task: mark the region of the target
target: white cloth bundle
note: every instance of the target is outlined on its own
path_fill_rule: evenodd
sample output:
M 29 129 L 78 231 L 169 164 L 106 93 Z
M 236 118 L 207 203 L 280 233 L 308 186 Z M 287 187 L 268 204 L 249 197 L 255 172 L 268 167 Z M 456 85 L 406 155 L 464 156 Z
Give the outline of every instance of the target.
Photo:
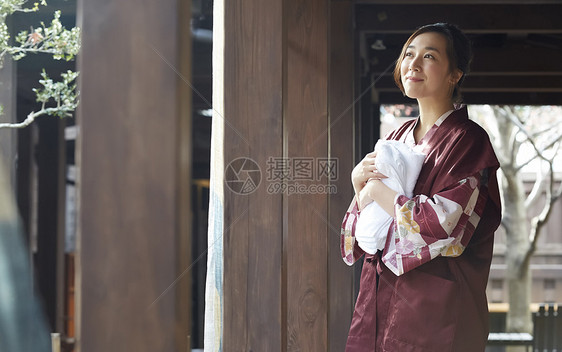
M 413 195 L 413 191 L 423 164 L 425 158 L 425 154 L 417 152 L 400 141 L 388 140 L 379 140 L 375 146 L 377 153 L 375 164 L 377 171 L 389 177 L 381 180 L 385 185 L 402 195 L 406 195 L 410 199 Z M 361 212 L 356 225 L 355 236 L 359 246 L 362 249 L 367 253 L 374 254 L 378 250 L 382 250 L 385 244 L 388 231 L 393 218 L 374 201 L 366 206 Z

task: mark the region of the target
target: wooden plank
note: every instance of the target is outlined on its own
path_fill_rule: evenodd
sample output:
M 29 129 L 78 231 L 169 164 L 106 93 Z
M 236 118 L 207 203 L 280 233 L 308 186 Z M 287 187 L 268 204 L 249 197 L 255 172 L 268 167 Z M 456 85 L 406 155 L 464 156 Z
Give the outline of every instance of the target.
M 177 297 L 183 292 L 177 289 L 175 279 L 180 280 L 178 247 L 185 225 L 180 218 L 190 214 L 189 204 L 182 201 L 185 183 L 190 184 L 189 178 L 181 178 L 183 165 L 179 165 L 181 140 L 192 136 L 181 134 L 185 127 L 180 120 L 191 118 L 180 114 L 178 87 L 179 74 L 186 74 L 178 61 L 181 57 L 178 29 L 178 0 L 167 0 L 140 5 L 132 0 L 118 2 L 100 1 L 81 1 L 79 8 L 80 26 L 83 30 L 82 49 L 79 59 L 81 102 L 78 112 L 78 122 L 81 133 L 77 140 L 80 196 L 77 271 L 78 342 L 80 351 L 173 351 L 186 344 L 188 331 L 183 331 L 182 341 L 176 340 L 178 302 L 191 297 Z
M 360 147 L 359 156 L 357 162 L 359 162 L 365 155 L 373 150 L 377 140 L 379 139 L 380 133 L 379 105 L 378 105 L 377 97 L 371 88 L 372 83 L 369 77 L 363 77 L 360 79 L 361 85 L 360 91 L 365 93 L 360 100 L 360 112 L 358 116 L 358 122 L 360 126 L 358 134 L 360 140 L 359 149 Z
M 556 33 L 562 33 L 562 27 L 559 20 L 559 15 L 562 11 L 562 4 L 492 4 L 488 5 L 480 4 L 444 5 L 436 6 L 432 4 L 408 5 L 406 11 L 404 5 L 398 4 L 372 5 L 360 4 L 356 6 L 356 26 L 359 31 L 372 31 L 380 33 L 387 32 L 412 32 L 417 27 L 430 23 L 442 22 L 445 18 L 447 22 L 457 24 L 468 33 L 494 32 L 496 33 L 515 32 Z M 405 12 L 416 15 L 414 16 L 405 16 Z
M 2 68 L 0 71 L 0 81 L 2 84 L 0 87 L 0 104 L 2 105 L 4 113 L 2 117 L 2 122 L 8 122 L 12 123 L 16 122 L 16 101 L 17 83 L 16 66 L 13 60 L 9 57 L 5 57 Z M 6 166 L 6 170 L 10 185 L 15 190 L 17 185 L 16 178 L 16 161 L 18 161 L 17 144 L 17 132 L 12 129 L 0 129 L 0 152 Z M 6 25 L 12 26 L 11 20 Z
M 176 159 L 177 195 L 176 213 L 177 221 L 177 245 L 176 252 L 178 257 L 176 271 L 181 275 L 181 280 L 177 284 L 176 295 L 175 334 L 176 346 L 177 351 L 187 351 L 196 346 L 192 345 L 194 331 L 192 322 L 194 316 L 191 312 L 195 309 L 193 305 L 193 279 L 196 273 L 192 247 L 197 235 L 192 226 L 193 220 L 191 215 L 196 213 L 190 210 L 192 203 L 191 184 L 193 159 L 192 118 L 193 105 L 192 101 L 193 91 L 190 85 L 185 80 L 192 81 L 192 56 L 191 21 L 185 20 L 192 17 L 191 12 L 192 0 L 177 0 L 177 7 L 178 34 L 177 41 L 178 70 L 185 79 L 176 79 L 177 105 L 177 124 L 175 134 L 177 145 Z M 205 302 L 201 298 L 198 302 Z M 203 262 L 198 265 L 205 265 Z
M 37 181 L 37 237 L 37 251 L 33 262 L 36 264 L 38 288 L 45 303 L 45 308 L 50 326 L 53 331 L 63 331 L 64 327 L 63 317 L 64 313 L 64 243 L 65 223 L 64 219 L 65 211 L 66 192 L 65 183 L 66 178 L 64 129 L 65 121 L 46 116 L 37 120 L 39 135 L 35 158 L 38 170 Z
M 539 90 L 557 92 L 562 90 L 562 71 L 561 75 L 551 76 L 536 75 L 522 76 L 497 76 L 475 75 L 471 74 L 467 76 L 463 86 L 464 91 L 470 90 L 477 91 L 489 89 L 519 90 L 524 91 L 535 91 Z M 375 88 L 379 91 L 393 91 L 398 89 L 392 76 L 384 76 L 375 83 Z
M 337 192 L 329 195 L 328 260 L 328 351 L 337 352 L 344 351 L 354 306 L 353 287 L 353 270 L 344 263 L 341 257 L 340 242 L 340 228 L 343 217 L 353 196 L 353 191 L 349 175 L 354 166 L 354 148 L 353 143 L 355 106 L 354 101 L 354 78 L 353 30 L 352 23 L 353 9 L 351 1 L 339 2 L 332 1 L 330 11 L 330 61 L 329 94 L 330 157 L 338 159 L 338 178 L 331 183 L 337 187 Z
M 328 122 L 328 42 L 329 0 L 315 0 L 307 1 L 287 0 L 285 4 L 286 42 L 286 72 L 284 124 L 284 141 L 285 155 L 290 158 L 319 158 L 328 156 L 328 138 L 327 134 Z M 284 194 L 284 200 L 286 216 L 284 226 L 287 274 L 286 280 L 287 300 L 287 351 L 327 351 L 327 260 L 327 235 L 329 221 L 326 219 L 328 198 L 326 194 L 302 194 Z M 303 182 L 304 185 L 321 184 L 327 182 L 323 178 L 321 181 Z
M 367 141 L 364 140 L 363 117 L 370 108 L 372 101 L 371 89 L 365 89 L 364 85 L 366 72 L 365 71 L 361 48 L 361 43 L 364 39 L 364 34 L 354 30 L 354 45 L 355 49 L 354 66 L 354 98 L 356 110 L 354 112 L 354 164 L 358 163 L 365 155 L 365 146 L 370 138 L 374 138 L 376 136 L 368 136 Z M 360 288 L 360 279 L 362 268 L 362 260 L 357 263 L 353 266 L 354 277 L 353 284 L 353 304 L 355 304 Z
M 512 75 L 527 74 L 531 72 L 536 75 L 543 73 L 546 75 L 553 72 L 561 72 L 559 62 L 562 62 L 562 50 L 558 49 L 539 46 L 532 46 L 516 43 L 509 42 L 499 47 L 478 47 L 474 48 L 474 59 L 471 65 L 471 75 L 494 74 L 502 73 Z M 394 48 L 381 51 L 371 51 L 369 58 L 371 62 L 370 66 L 373 73 L 377 77 L 392 63 L 399 57 L 401 48 Z M 536 57 L 547 58 L 549 59 L 536 60 Z M 391 76 L 391 73 L 385 76 Z
M 192 307 L 194 312 L 193 317 L 191 345 L 192 349 L 200 349 L 204 347 L 204 333 L 205 299 L 207 263 L 209 257 L 207 249 L 209 243 L 208 239 L 209 197 L 209 191 L 210 179 L 193 179 L 193 214 L 193 224 L 195 229 L 192 246 L 193 250 L 193 257 L 200 260 L 192 267 L 193 279 L 195 285 L 193 301 L 202 303 Z
M 544 93 L 537 93 L 533 92 L 527 93 L 514 92 L 509 94 L 494 92 L 468 92 L 464 94 L 464 99 L 467 104 L 494 104 L 503 105 L 501 104 L 510 105 L 562 105 L 562 97 L 560 93 L 552 93 L 548 92 Z
M 562 105 L 562 98 L 560 93 L 543 93 L 539 94 L 535 93 L 521 93 L 517 92 L 508 94 L 495 92 L 487 92 L 483 93 L 479 92 L 468 92 L 463 94 L 465 104 L 501 104 L 510 105 Z M 401 92 L 397 91 L 395 92 L 383 92 L 379 93 L 379 100 L 381 104 L 417 104 L 415 100 L 403 96 Z
M 274 0 L 231 1 L 226 0 L 220 5 L 224 7 L 224 85 L 214 87 L 224 91 L 224 158 L 225 168 L 237 158 L 247 158 L 256 163 L 261 170 L 261 184 L 251 194 L 238 194 L 225 187 L 224 228 L 224 332 L 223 347 L 228 351 L 281 351 L 283 331 L 282 318 L 282 195 L 267 193 L 267 158 L 282 156 L 282 118 L 283 52 L 282 1 Z M 231 180 L 226 176 L 227 187 Z
M 559 0 L 425 0 L 423 4 L 439 4 L 443 5 L 466 4 L 507 4 L 511 5 L 522 4 L 553 4 L 559 3 Z M 356 3 L 363 4 L 419 4 L 419 0 L 356 0 Z M 348 1 L 346 0 L 331 0 L 334 1 Z
M 538 72 L 561 71 L 559 63 L 562 58 L 562 50 L 558 49 L 542 47 L 527 47 L 523 45 L 507 45 L 507 47 L 479 49 L 475 48 L 474 60 L 470 68 L 475 72 Z M 535 53 L 537 56 L 521 54 L 523 52 Z M 548 58 L 548 60 L 537 60 L 536 57 Z

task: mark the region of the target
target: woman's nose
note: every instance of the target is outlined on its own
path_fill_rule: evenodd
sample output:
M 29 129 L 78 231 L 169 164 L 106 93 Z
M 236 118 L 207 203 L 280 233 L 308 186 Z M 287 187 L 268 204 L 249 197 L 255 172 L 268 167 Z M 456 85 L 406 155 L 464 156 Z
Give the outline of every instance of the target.
M 408 67 L 409 71 L 419 71 L 419 61 L 417 57 L 414 57 L 410 62 Z

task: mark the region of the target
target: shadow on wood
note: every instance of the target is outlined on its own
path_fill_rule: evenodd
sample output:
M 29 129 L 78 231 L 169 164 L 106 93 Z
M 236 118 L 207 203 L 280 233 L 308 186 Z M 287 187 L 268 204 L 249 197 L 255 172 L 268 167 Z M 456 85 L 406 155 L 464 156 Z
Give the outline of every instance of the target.
M 0 160 L 0 277 L 2 281 L 0 288 L 0 351 L 40 352 L 49 351 L 50 342 L 45 320 L 37 299 L 33 291 L 33 282 L 29 264 L 30 262 L 23 241 L 22 229 L 16 209 L 3 160 Z

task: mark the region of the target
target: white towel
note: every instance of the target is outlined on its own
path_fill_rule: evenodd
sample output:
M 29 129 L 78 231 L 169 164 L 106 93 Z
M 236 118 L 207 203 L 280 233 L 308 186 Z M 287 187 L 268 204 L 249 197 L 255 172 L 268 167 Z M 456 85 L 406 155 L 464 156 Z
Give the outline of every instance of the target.
M 426 155 L 415 151 L 402 142 L 391 140 L 379 140 L 375 146 L 377 153 L 375 164 L 377 171 L 389 177 L 381 180 L 385 185 L 402 195 L 406 195 L 410 199 L 413 195 L 413 191 Z M 374 201 L 366 206 L 360 213 L 356 226 L 355 238 L 358 242 L 359 247 L 371 255 L 384 248 L 389 227 L 393 218 Z

